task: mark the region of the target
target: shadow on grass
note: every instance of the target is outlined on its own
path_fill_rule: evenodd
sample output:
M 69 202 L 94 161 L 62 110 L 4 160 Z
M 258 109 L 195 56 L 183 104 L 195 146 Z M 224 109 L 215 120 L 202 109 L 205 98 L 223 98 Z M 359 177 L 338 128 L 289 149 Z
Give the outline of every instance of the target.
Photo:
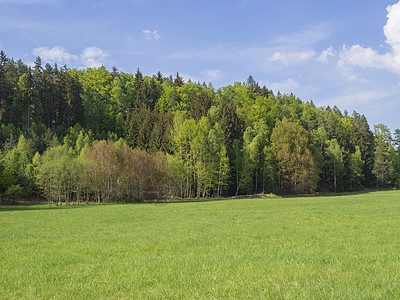
M 364 190 L 359 191 L 339 192 L 323 192 L 316 194 L 295 195 L 285 195 L 281 197 L 285 198 L 289 198 L 306 197 L 337 197 L 344 196 L 359 195 L 373 193 L 371 192 L 384 191 L 382 190 L 370 189 L 366 189 Z
M 47 204 L 43 204 L 24 202 L 25 203 L 9 204 L 0 204 L 0 214 L 1 212 L 22 211 L 27 211 L 44 210 L 65 209 L 79 209 L 88 207 L 89 206 L 83 204 L 77 205 L 66 205 L 58 206 L 54 205 L 50 206 Z
M 193 198 L 183 200 L 159 201 L 156 200 L 152 201 L 141 202 L 141 204 L 151 204 L 186 203 L 210 202 L 221 201 L 237 200 L 246 199 L 272 200 L 287 199 L 294 198 L 311 197 L 309 198 L 318 197 L 336 197 L 356 195 L 360 195 L 367 194 L 379 191 L 386 191 L 384 190 L 369 189 L 365 189 L 360 191 L 342 192 L 332 193 L 334 192 L 327 192 L 315 194 L 297 195 L 285 195 L 279 196 L 282 198 L 266 198 L 261 196 L 261 194 L 257 195 L 241 195 L 232 197 L 208 198 L 199 198 L 201 199 Z
M 35 202 L 31 203 L 27 201 L 19 202 L 12 204 L 7 203 L 5 204 L 0 204 L 0 212 L 39 210 L 69 209 L 79 209 L 86 208 L 91 206 L 112 205 L 161 205 L 176 204 L 199 203 L 236 200 L 249 199 L 259 199 L 260 201 L 271 200 L 279 200 L 279 198 L 265 198 L 255 195 L 240 195 L 235 197 L 205 198 L 176 199 L 166 200 L 148 200 L 141 202 L 117 203 L 98 204 L 93 202 L 88 205 L 84 204 L 74 205 L 65 205 L 57 206 L 53 204 L 48 206 L 47 202 L 39 203 Z M 356 195 L 362 195 L 384 190 L 368 189 L 351 192 L 329 193 L 324 193 L 304 195 L 286 195 L 282 196 L 282 199 L 298 198 L 305 197 L 336 197 Z
M 182 200 L 163 200 L 159 201 L 155 200 L 149 200 L 144 202 L 140 202 L 137 204 L 152 204 L 157 205 L 177 203 L 200 203 L 204 202 L 227 201 L 233 200 L 252 199 L 257 199 L 261 201 L 270 200 L 289 199 L 293 198 L 297 198 L 310 197 L 310 198 L 317 197 L 335 197 L 356 195 L 360 195 L 372 193 L 378 191 L 373 189 L 366 189 L 361 191 L 344 192 L 332 193 L 333 192 L 328 193 L 324 193 L 301 195 L 282 195 L 281 198 L 266 198 L 259 195 L 242 195 L 231 197 L 208 198 L 204 198 L 196 199 L 198 198 L 193 198 Z
M 172 200 L 147 200 L 140 202 L 132 202 L 110 203 L 104 203 L 98 204 L 94 202 L 89 202 L 89 205 L 84 204 L 74 205 L 63 205 L 57 206 L 53 204 L 50 207 L 47 202 L 39 203 L 30 203 L 27 201 L 20 201 L 13 204 L 7 203 L 6 204 L 2 203 L 0 205 L 0 213 L 4 212 L 19 211 L 51 210 L 62 209 L 79 209 L 96 206 L 101 206 L 108 205 L 106 206 L 119 205 L 152 205 L 161 206 L 171 204 L 179 204 L 196 203 L 209 202 L 222 201 L 237 200 L 241 198 L 202 198 L 198 199 L 192 198 L 191 199 L 179 200 L 174 199 Z

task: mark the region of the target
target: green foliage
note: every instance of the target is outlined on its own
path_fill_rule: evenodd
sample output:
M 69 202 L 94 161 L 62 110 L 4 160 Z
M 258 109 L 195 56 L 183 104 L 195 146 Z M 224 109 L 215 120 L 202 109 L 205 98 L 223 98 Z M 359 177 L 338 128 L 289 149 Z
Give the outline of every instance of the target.
M 393 159 L 390 159 L 390 153 L 393 152 L 393 147 L 390 143 L 392 140 L 391 135 L 389 130 L 384 124 L 379 124 L 374 126 L 375 131 L 374 133 L 376 146 L 375 155 L 375 160 L 374 167 L 372 171 L 376 178 L 376 184 L 377 188 L 381 187 L 382 188 L 389 186 L 395 182 L 395 171 L 393 163 Z
M 356 146 L 355 153 L 351 154 L 349 166 L 351 174 L 350 173 L 351 181 L 351 186 L 353 189 L 357 189 L 361 187 L 361 184 L 364 176 L 363 175 L 363 171 L 364 161 L 362 160 L 360 148 L 359 146 Z
M 327 143 L 330 146 L 326 149 L 326 153 L 328 158 L 327 164 L 331 174 L 329 174 L 332 178 L 333 184 L 333 188 L 335 192 L 343 190 L 343 181 L 342 183 L 344 173 L 343 152 L 336 139 L 332 140 L 328 140 Z
M 268 199 L 279 199 L 283 197 L 280 196 L 272 193 L 266 194 L 262 194 L 264 193 L 260 194 L 261 198 Z
M 77 191 L 83 183 L 82 179 L 82 167 L 79 163 L 79 160 L 71 154 L 66 146 L 57 146 L 59 147 L 50 148 L 45 152 L 40 160 L 38 158 L 38 164 L 36 174 L 36 181 L 38 185 L 42 190 L 49 203 L 52 202 L 60 203 L 62 201 L 68 204 L 73 200 L 73 193 Z
M 14 183 L 14 179 L 17 178 L 17 182 L 24 188 L 26 192 L 31 192 L 34 184 L 32 176 L 30 176 L 32 172 L 31 167 L 32 160 L 33 156 L 31 145 L 29 141 L 22 135 L 21 135 L 16 146 L 14 148 L 7 152 L 3 159 L 4 170 L 2 174 L 5 176 L 5 183 L 1 184 L 6 188 Z
M 292 193 L 301 193 L 312 192 L 315 190 L 317 183 L 317 170 L 315 162 L 309 147 L 309 137 L 307 131 L 302 127 L 295 123 L 280 123 L 275 127 L 271 136 L 271 149 L 277 164 L 277 176 L 280 183 L 280 188 L 285 191 Z
M 183 196 L 188 197 L 192 196 L 195 192 L 196 198 L 214 195 L 221 195 L 221 192 L 226 188 L 227 184 L 229 168 L 229 160 L 223 140 L 223 134 L 217 122 L 212 128 L 208 119 L 204 116 L 197 122 L 193 119 L 184 120 L 184 114 L 176 114 L 174 122 L 173 136 L 175 147 L 175 154 L 177 158 L 185 168 L 186 178 L 186 188 Z
M 12 185 L 8 187 L 6 191 L 4 192 L 3 197 L 7 199 L 11 199 L 15 200 L 20 198 L 24 194 L 23 189 L 19 184 L 15 184 L 17 185 Z
M 161 95 L 156 104 L 156 107 L 161 111 L 174 110 L 177 105 L 177 100 L 178 102 L 176 89 L 171 86 L 165 86 Z
M 168 196 L 199 197 L 267 192 L 296 193 L 319 191 L 343 191 L 375 186 L 382 188 L 400 186 L 400 154 L 399 129 L 392 139 L 390 130 L 384 125 L 380 124 L 375 127 L 375 135 L 371 132 L 366 117 L 355 112 L 351 115 L 340 111 L 336 106 L 316 107 L 313 102 L 304 102 L 292 94 L 275 94 L 265 86 L 261 87 L 251 75 L 244 84 L 239 82 L 214 90 L 212 84 L 185 82 L 180 75 L 165 77 L 160 73 L 152 76 L 144 76 L 139 69 L 133 75 L 121 72 L 114 68 L 109 72 L 105 67 L 74 70 L 49 64 L 43 65 L 39 56 L 31 68 L 20 61 L 11 60 L 1 50 L 0 55 L 0 149 L 3 154 L 0 170 L 13 183 L 10 171 L 29 196 L 35 195 L 43 189 L 35 180 L 39 164 L 32 163 L 33 154 L 37 152 L 41 155 L 47 150 L 63 145 L 67 148 L 68 155 L 75 158 L 67 163 L 74 165 L 78 156 L 82 164 L 86 163 L 86 154 L 91 151 L 96 140 L 109 140 L 117 143 L 118 150 L 125 148 L 125 142 L 133 150 L 137 148 L 148 152 L 154 160 L 160 151 L 173 166 L 170 170 L 179 170 L 178 180 L 170 178 L 171 184 L 168 188 Z M 273 131 L 282 126 L 294 127 L 294 123 L 304 129 L 286 139 L 288 132 L 282 132 L 283 142 L 276 136 L 272 139 Z M 294 144 L 289 139 L 299 140 L 304 151 L 293 146 L 280 148 L 284 144 Z M 96 197 L 91 190 L 85 187 L 89 200 Z
M 43 111 L 42 110 L 41 104 L 38 98 L 38 91 L 34 87 L 33 75 L 29 67 L 28 71 L 19 77 L 17 94 L 19 95 L 14 101 L 15 110 L 17 111 L 21 121 L 22 121 L 21 126 L 29 130 L 30 126 L 33 122 L 39 123 L 41 120 Z
M 10 187 L 15 185 L 18 183 L 18 179 L 13 169 L 7 167 L 3 169 L 0 174 L 0 192 L 4 192 L 8 190 Z
M 242 172 L 237 190 L 239 191 L 243 190 L 244 192 L 249 193 L 253 191 L 258 192 L 260 177 L 262 182 L 262 186 L 264 186 L 265 180 L 264 176 L 265 174 L 264 170 L 269 167 L 267 163 L 271 160 L 267 157 L 268 139 L 269 132 L 265 124 L 261 122 L 257 122 L 251 127 L 247 127 L 243 136 L 244 140 L 242 162 L 243 164 L 241 168 Z

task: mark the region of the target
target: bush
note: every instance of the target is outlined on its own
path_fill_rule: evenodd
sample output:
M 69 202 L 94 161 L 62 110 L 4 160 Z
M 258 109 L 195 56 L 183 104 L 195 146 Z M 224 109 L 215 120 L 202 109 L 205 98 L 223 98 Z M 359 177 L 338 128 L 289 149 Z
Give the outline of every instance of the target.
M 21 197 L 23 194 L 23 189 L 18 183 L 17 185 L 13 185 L 8 188 L 4 194 L 5 199 L 6 198 L 9 198 L 14 200 Z
M 278 199 L 283 197 L 280 196 L 272 193 L 266 194 L 262 193 L 264 194 L 260 194 L 261 198 L 266 199 Z
M 13 170 L 7 167 L 1 172 L 0 173 L 0 192 L 2 192 L 6 191 L 12 186 L 17 184 L 18 180 Z

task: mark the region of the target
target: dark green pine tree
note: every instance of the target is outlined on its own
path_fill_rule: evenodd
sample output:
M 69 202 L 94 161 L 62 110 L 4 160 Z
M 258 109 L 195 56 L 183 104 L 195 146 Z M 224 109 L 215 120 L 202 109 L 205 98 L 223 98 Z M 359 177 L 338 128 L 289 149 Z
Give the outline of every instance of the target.
M 232 148 L 231 145 L 235 139 L 241 139 L 243 133 L 244 123 L 239 117 L 236 112 L 236 105 L 232 102 L 228 102 L 222 99 L 219 104 L 217 116 L 215 121 L 218 122 L 224 136 L 224 142 L 227 147 L 228 151 Z
M 227 155 L 229 160 L 229 167 L 232 172 L 228 175 L 230 176 L 229 180 L 228 180 L 231 184 L 228 189 L 230 193 L 238 192 L 237 188 L 239 185 L 239 176 L 242 157 L 241 151 L 243 140 L 244 123 L 237 114 L 235 104 L 231 101 L 229 102 L 223 99 L 219 102 L 218 113 L 215 121 L 218 122 L 220 128 L 223 134 L 224 142 L 227 151 Z
M 111 74 L 113 78 L 118 77 L 120 77 L 120 73 L 119 73 L 117 68 L 118 67 L 114 66 L 113 65 Z
M 394 145 L 397 152 L 398 153 L 400 154 L 400 129 L 396 129 L 394 133 Z
M 161 91 L 160 91 L 158 82 L 154 78 L 150 78 L 148 82 L 148 85 L 145 90 L 146 92 L 146 102 L 145 104 L 152 110 L 153 110 L 161 94 Z M 146 80 L 145 82 L 145 87 L 146 85 Z
M 137 142 L 136 144 L 138 148 L 144 150 L 148 150 L 149 146 L 150 139 L 153 127 L 153 116 L 151 110 L 147 107 L 143 106 L 141 112 L 140 112 L 142 120 L 140 124 L 139 129 L 137 136 Z
M 50 64 L 46 64 L 41 76 L 40 80 L 41 84 L 41 89 L 37 92 L 39 92 L 39 97 L 41 101 L 44 113 L 44 123 L 47 128 L 54 128 L 56 124 L 56 120 L 55 103 L 54 104 L 55 96 L 53 82 L 53 69 Z
M 155 77 L 155 78 L 158 82 L 163 83 L 164 81 L 164 79 L 162 74 L 159 70 L 158 72 Z
M 139 69 L 138 68 L 136 73 L 135 73 L 133 86 L 134 88 L 134 93 L 135 93 L 133 105 L 132 107 L 140 107 L 144 105 L 147 105 L 146 92 L 147 94 L 146 88 L 146 84 L 145 84 L 143 76 Z
M 375 156 L 374 167 L 372 171 L 376 178 L 376 188 L 383 188 L 389 186 L 391 178 L 394 172 L 393 163 L 388 158 L 388 152 L 387 145 L 382 141 L 378 141 L 377 146 L 375 152 Z
M 160 151 L 163 140 L 164 134 L 164 126 L 163 122 L 164 122 L 163 118 L 164 112 L 162 111 L 154 110 L 153 113 L 153 117 L 155 121 L 151 134 L 149 141 L 149 151 L 153 153 Z
M 246 84 L 253 93 L 261 94 L 261 89 L 258 83 L 258 82 L 255 81 L 252 75 L 250 75 L 247 80 L 246 83 Z
M 37 56 L 34 64 L 33 71 L 33 75 L 36 80 L 35 76 L 36 77 L 39 77 L 36 79 L 39 79 L 40 75 L 43 70 L 42 65 L 42 61 L 40 57 L 38 56 Z
M 174 88 L 175 87 L 179 87 L 183 86 L 184 82 L 182 77 L 178 74 L 180 73 L 178 71 L 175 78 L 173 81 Z
M 8 103 L 7 102 L 7 96 L 9 88 L 7 83 L 5 74 L 5 70 L 4 68 L 8 60 L 8 59 L 4 52 L 0 50 L 0 122 L 2 119 L 3 115 L 7 108 Z
M 350 135 L 350 139 L 353 150 L 355 146 L 359 146 L 360 148 L 362 159 L 364 161 L 363 172 L 364 175 L 362 185 L 372 187 L 375 183 L 375 177 L 372 172 L 374 165 L 374 137 L 371 131 L 366 118 L 364 115 L 361 115 L 356 112 L 354 112 L 352 116 L 352 130 Z
M 129 146 L 133 148 L 137 147 L 144 150 L 148 149 L 149 145 L 149 141 L 153 126 L 153 118 L 152 114 L 150 110 L 147 106 L 143 105 L 131 110 L 128 114 L 127 120 L 125 122 L 124 128 L 125 138 L 127 141 Z
M 173 151 L 172 131 L 173 127 L 173 116 L 171 112 L 164 112 L 162 115 L 162 123 L 163 137 L 161 141 L 160 151 L 161 151 L 165 153 L 172 153 Z
M 324 118 L 324 120 L 326 125 L 325 127 L 328 135 L 328 139 L 337 139 L 337 138 L 338 116 L 334 110 L 328 106 L 325 111 Z
M 67 69 L 63 69 L 61 72 L 62 93 L 65 110 L 63 111 L 62 120 L 63 124 L 67 127 L 73 126 L 77 123 L 83 124 L 83 108 L 82 99 L 80 95 L 81 89 L 79 81 L 75 78 L 70 75 Z
M 199 121 L 203 116 L 207 116 L 207 114 L 212 104 L 212 99 L 206 88 L 203 87 L 201 91 L 196 93 L 192 95 L 192 98 L 190 104 L 190 116 L 196 120 L 197 121 Z
M 41 124 L 42 122 L 42 115 L 43 113 L 40 101 L 39 100 L 37 90 L 35 89 L 34 80 L 31 68 L 29 68 L 27 72 L 20 76 L 18 83 L 18 95 L 14 102 L 14 106 L 18 106 L 20 114 L 20 120 L 22 120 L 21 128 L 29 129 L 32 123 Z
M 21 59 L 19 59 L 16 64 L 16 72 L 17 78 L 18 78 L 29 71 L 29 69 L 32 69 L 26 65 L 25 65 Z
M 19 110 L 18 106 L 13 106 L 14 99 L 16 98 L 18 79 L 19 79 L 18 72 L 16 64 L 13 59 L 8 58 L 2 50 L 0 53 L 0 101 L 1 121 L 6 124 L 15 123 L 16 126 L 19 121 L 15 122 L 15 117 L 19 117 L 18 110 Z
M 149 148 L 150 152 L 155 152 L 160 151 L 166 153 L 171 153 L 172 149 L 171 135 L 172 125 L 172 121 L 173 119 L 170 113 L 168 112 L 154 110 L 153 112 L 154 116 L 154 120 L 156 120 L 154 124 L 149 143 Z
M 53 114 L 54 118 L 53 123 L 55 127 L 64 126 L 65 128 L 63 117 L 64 111 L 66 111 L 66 108 L 67 104 L 63 97 L 64 92 L 62 91 L 64 90 L 63 83 L 62 74 L 61 70 L 58 69 L 57 65 L 55 65 L 53 71 L 52 89 L 51 94 L 52 100 L 52 104 L 54 108 L 54 112 Z
M 134 107 L 136 108 L 131 109 L 127 115 L 127 119 L 125 120 L 124 127 L 124 137 L 128 144 L 131 148 L 135 148 L 137 144 L 137 137 L 141 120 L 140 116 L 140 112 L 138 107 Z
M 259 96 L 265 97 L 269 97 L 270 95 L 274 95 L 273 94 L 271 90 L 267 90 L 269 89 L 264 85 L 261 89 L 259 94 L 261 95 Z

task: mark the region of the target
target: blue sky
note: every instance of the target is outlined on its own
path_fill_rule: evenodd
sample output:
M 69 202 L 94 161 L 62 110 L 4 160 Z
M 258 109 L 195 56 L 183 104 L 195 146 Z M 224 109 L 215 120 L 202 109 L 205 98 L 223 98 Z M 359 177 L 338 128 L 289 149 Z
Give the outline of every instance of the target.
M 114 66 L 125 72 L 133 73 L 139 67 L 144 74 L 150 75 L 160 71 L 164 74 L 174 74 L 178 71 L 188 80 L 212 82 L 215 87 L 225 86 L 237 81 L 244 82 L 250 74 L 261 84 L 281 93 L 293 93 L 304 101 L 313 100 L 317 106 L 337 105 L 341 110 L 355 111 L 366 115 L 372 128 L 373 124 L 384 123 L 392 130 L 400 127 L 399 117 L 400 93 L 400 2 L 385 0 L 342 0 L 332 1 L 310 0 L 223 0 L 203 1 L 101 0 L 0 0 L 0 47 L 7 55 L 30 64 L 39 54 L 45 62 L 63 64 L 75 68 L 105 66 L 110 69 Z

